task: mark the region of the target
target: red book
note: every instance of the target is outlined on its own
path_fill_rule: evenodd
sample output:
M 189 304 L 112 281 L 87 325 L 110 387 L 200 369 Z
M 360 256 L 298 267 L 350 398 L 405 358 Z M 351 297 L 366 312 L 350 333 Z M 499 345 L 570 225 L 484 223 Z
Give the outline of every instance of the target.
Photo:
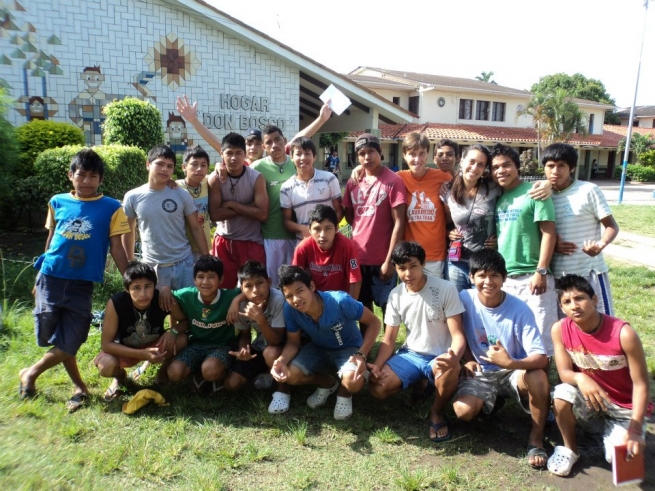
M 627 445 L 619 445 L 614 447 L 614 455 L 612 460 L 613 482 L 615 486 L 637 483 L 645 479 L 645 458 L 643 452 L 626 461 L 627 453 Z

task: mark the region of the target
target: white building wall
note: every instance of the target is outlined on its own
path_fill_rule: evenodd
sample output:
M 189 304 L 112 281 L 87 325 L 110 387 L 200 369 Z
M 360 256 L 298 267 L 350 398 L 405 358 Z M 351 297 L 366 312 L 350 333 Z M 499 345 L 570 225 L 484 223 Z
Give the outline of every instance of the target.
M 269 122 L 282 126 L 285 133 L 293 135 L 298 129 L 299 74 L 296 68 L 218 30 L 198 16 L 191 15 L 159 0 L 21 0 L 3 3 L 10 15 L 11 23 L 0 30 L 0 82 L 17 103 L 7 116 L 15 126 L 35 117 L 29 99 L 37 96 L 44 100 L 47 119 L 77 123 L 86 128 L 87 144 L 99 144 L 100 108 L 114 98 L 135 97 L 152 101 L 162 112 L 164 130 L 171 113 L 180 120 L 174 104 L 176 96 L 186 93 L 192 101 L 198 101 L 199 115 L 214 127 L 213 131 L 220 137 L 232 130 L 242 132 L 255 124 L 260 127 Z M 165 138 L 180 151 L 192 143 L 204 144 L 189 124 L 179 132 L 173 123 Z M 85 67 L 100 66 L 100 88 L 94 92 L 81 78 Z M 185 68 L 175 73 L 153 59 L 163 57 L 164 64 L 180 62 Z M 86 105 L 86 120 L 74 115 Z M 84 74 L 94 76 L 98 72 L 88 71 Z

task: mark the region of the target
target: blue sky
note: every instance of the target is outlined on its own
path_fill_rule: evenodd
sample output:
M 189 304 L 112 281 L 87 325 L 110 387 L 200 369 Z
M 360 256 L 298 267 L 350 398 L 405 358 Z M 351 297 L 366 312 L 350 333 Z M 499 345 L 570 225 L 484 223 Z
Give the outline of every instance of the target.
M 336 71 L 346 74 L 360 65 L 460 77 L 472 78 L 484 71 L 492 71 L 498 84 L 526 90 L 542 76 L 561 72 L 571 74 L 579 72 L 588 77 L 601 80 L 619 107 L 632 105 L 644 20 L 648 16 L 637 105 L 655 105 L 655 4 L 652 0 L 646 12 L 642 0 L 494 0 L 415 0 L 411 2 L 336 0 L 323 2 L 292 0 L 263 1 L 205 0 L 217 8 Z

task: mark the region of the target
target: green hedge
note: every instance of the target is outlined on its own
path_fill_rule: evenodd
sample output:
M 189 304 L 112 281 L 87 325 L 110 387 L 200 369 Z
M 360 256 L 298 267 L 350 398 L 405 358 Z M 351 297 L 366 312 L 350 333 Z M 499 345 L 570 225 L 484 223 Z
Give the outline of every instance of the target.
M 19 146 L 19 165 L 17 166 L 15 174 L 17 178 L 25 178 L 34 175 L 34 164 L 40 153 L 47 149 L 57 148 L 69 145 L 84 145 L 85 141 L 83 131 L 78 127 L 67 123 L 51 121 L 35 120 L 18 127 L 15 133 L 17 142 Z
M 627 164 L 626 175 L 627 180 L 638 182 L 655 182 L 655 168 L 637 164 Z M 615 171 L 615 178 L 620 180 L 622 171 L 622 166 L 618 166 Z
M 147 170 L 145 166 L 146 155 L 140 148 L 117 145 L 106 145 L 93 148 L 103 160 L 105 164 L 105 176 L 100 191 L 106 195 L 121 200 L 127 191 L 147 182 Z M 42 189 L 48 198 L 55 194 L 70 191 L 72 187 L 67 175 L 73 157 L 83 146 L 69 146 L 60 148 L 47 150 L 39 155 L 35 164 L 36 172 Z
M 158 108 L 151 103 L 130 97 L 120 100 L 114 101 L 105 106 L 103 110 L 106 118 L 102 126 L 103 136 L 103 143 L 107 145 L 114 144 L 136 146 L 147 152 L 153 147 L 164 143 L 161 114 Z
M 655 150 L 651 150 L 644 152 L 639 156 L 638 163 L 644 166 L 648 167 L 655 168 Z

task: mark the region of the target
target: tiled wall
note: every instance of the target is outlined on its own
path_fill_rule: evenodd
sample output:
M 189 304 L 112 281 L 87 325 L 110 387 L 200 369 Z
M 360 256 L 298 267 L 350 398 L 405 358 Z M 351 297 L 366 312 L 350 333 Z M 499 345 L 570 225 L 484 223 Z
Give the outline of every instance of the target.
M 212 129 L 220 138 L 230 131 L 226 124 L 233 121 L 233 130 L 243 132 L 252 123 L 274 122 L 283 125 L 286 134 L 292 135 L 298 130 L 298 109 L 299 91 L 298 70 L 287 65 L 285 61 L 229 36 L 208 23 L 203 17 L 176 10 L 175 4 L 154 0 L 0 0 L 0 83 L 16 102 L 8 117 L 13 124 L 19 125 L 31 119 L 48 119 L 75 123 L 84 129 L 88 144 L 100 144 L 101 107 L 113 99 L 131 96 L 152 101 L 160 110 L 167 139 L 179 152 L 192 142 L 203 143 L 191 126 L 182 124 L 175 108 L 175 96 L 186 93 L 192 101 L 198 101 L 200 118 L 223 127 Z M 258 99 L 259 111 L 240 103 L 237 110 L 220 106 L 220 94 Z

